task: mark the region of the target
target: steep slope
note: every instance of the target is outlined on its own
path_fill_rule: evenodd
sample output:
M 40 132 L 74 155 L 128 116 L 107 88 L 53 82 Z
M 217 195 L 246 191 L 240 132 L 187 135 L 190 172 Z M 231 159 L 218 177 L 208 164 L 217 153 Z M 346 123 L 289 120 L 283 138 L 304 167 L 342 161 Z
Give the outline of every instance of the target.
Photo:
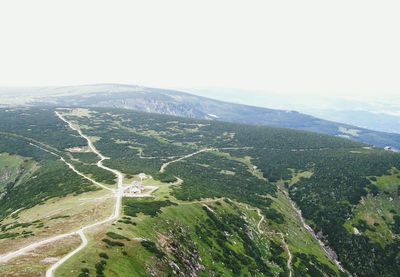
M 289 128 L 312 131 L 336 136 L 340 136 L 365 143 L 382 147 L 389 146 L 400 149 L 400 134 L 394 134 L 374 131 L 345 124 L 328 121 L 294 111 L 277 110 L 237 104 L 219 101 L 173 90 L 166 90 L 128 85 L 112 84 L 93 85 L 68 87 L 51 87 L 19 89 L 0 88 L 0 93 L 6 97 L 8 92 L 10 103 L 19 104 L 11 101 L 15 101 L 14 93 L 24 94 L 29 93 L 29 101 L 21 104 L 25 104 L 86 107 L 104 107 L 121 108 L 201 119 L 215 120 L 247 124 Z

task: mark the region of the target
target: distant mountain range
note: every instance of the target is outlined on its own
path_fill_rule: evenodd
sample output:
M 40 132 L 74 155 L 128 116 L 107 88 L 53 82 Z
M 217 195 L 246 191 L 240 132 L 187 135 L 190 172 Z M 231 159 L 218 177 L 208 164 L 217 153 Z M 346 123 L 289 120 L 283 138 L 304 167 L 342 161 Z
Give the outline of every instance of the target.
M 280 92 L 268 91 L 231 89 L 219 88 L 190 88 L 185 88 L 179 89 L 193 94 L 229 102 L 276 109 L 290 110 L 294 110 L 326 120 L 345 123 L 367 129 L 384 132 L 395 133 L 400 133 L 400 96 L 380 94 L 368 95 L 364 97 L 348 96 L 342 94 L 333 94 L 327 93 L 315 94 L 303 92 L 298 93 L 290 92 Z
M 390 146 L 394 148 L 400 148 L 400 134 L 382 132 L 356 127 L 352 125 L 334 122 L 317 118 L 312 116 L 294 111 L 271 109 L 239 104 L 235 104 L 216 100 L 178 91 L 144 87 L 131 85 L 111 84 L 92 85 L 61 87 L 23 88 L 0 88 L 0 104 L 35 105 L 77 107 L 108 107 L 129 109 L 147 112 L 172 115 L 184 117 L 240 123 L 245 124 L 260 125 L 305 130 L 343 137 L 372 145 L 381 147 Z M 7 101 L 7 95 L 20 95 L 19 102 Z M 24 93 L 30 96 L 27 100 L 23 97 Z
M 400 116 L 379 112 L 370 112 L 362 110 L 316 110 L 311 112 L 314 115 L 326 119 L 339 122 L 345 122 L 349 124 L 380 131 L 387 132 L 400 133 Z

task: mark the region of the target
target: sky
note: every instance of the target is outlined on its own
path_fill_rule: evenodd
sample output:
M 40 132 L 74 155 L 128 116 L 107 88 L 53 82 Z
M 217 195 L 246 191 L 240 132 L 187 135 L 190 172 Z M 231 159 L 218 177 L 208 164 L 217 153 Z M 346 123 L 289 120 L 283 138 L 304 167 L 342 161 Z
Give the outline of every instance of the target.
M 123 83 L 175 88 L 218 88 L 265 91 L 282 94 L 307 95 L 332 95 L 359 99 L 387 97 L 400 95 L 400 1 L 356 1 L 346 0 L 326 1 L 322 0 L 312 1 L 203 0 L 199 1 L 185 0 L 154 1 L 116 0 L 66 0 L 1 0 L 0 8 L 0 86 L 75 85 L 97 83 Z

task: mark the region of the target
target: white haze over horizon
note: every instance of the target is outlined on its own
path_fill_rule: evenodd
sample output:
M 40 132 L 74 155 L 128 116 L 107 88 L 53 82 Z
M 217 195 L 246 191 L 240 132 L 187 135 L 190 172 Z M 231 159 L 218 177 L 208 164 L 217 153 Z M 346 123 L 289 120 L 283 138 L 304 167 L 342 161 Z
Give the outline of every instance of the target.
M 243 91 L 239 98 L 250 99 L 254 102 L 267 101 L 263 96 L 277 95 L 289 99 L 305 99 L 312 105 L 318 105 L 318 99 L 342 99 L 372 103 L 400 103 L 400 38 L 398 34 L 400 7 L 400 1 L 326 1 L 322 0 L 308 1 L 249 1 L 205 0 L 201 1 L 183 0 L 153 1 L 117 0 L 110 1 L 96 0 L 77 1 L 31 0 L 6 0 L 0 2 L 0 86 L 46 86 L 75 85 L 101 83 L 119 83 L 136 84 L 164 88 L 176 88 L 225 90 Z

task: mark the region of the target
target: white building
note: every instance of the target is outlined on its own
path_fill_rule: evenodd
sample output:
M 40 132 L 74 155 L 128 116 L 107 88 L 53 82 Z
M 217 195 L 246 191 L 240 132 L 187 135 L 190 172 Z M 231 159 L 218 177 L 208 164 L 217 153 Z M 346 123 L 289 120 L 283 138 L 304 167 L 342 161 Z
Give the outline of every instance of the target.
M 127 187 L 124 191 L 124 193 L 129 194 L 140 194 L 144 190 L 144 186 L 139 182 L 137 181 L 133 181 L 132 184 Z
M 142 182 L 144 179 L 147 179 L 147 175 L 144 173 L 140 173 L 138 176 Z

